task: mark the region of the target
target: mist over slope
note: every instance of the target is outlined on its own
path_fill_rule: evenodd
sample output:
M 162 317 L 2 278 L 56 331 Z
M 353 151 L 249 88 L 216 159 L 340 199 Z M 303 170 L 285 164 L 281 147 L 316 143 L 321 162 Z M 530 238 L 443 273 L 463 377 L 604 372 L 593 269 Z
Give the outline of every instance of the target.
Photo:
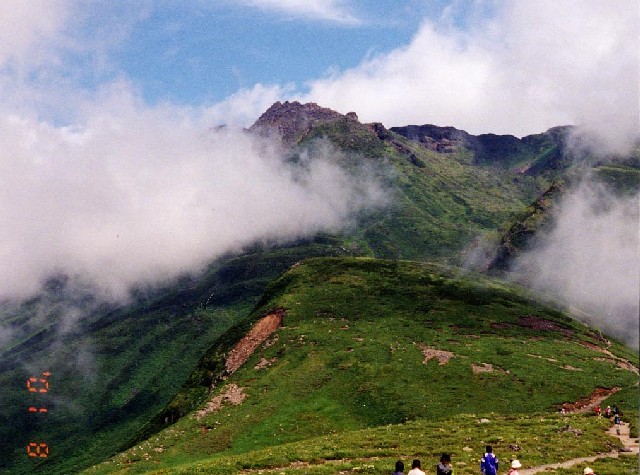
M 104 114 L 77 128 L 60 128 L 15 117 L 0 117 L 0 141 L 5 145 L 0 152 L 0 224 L 0 299 L 31 297 L 50 276 L 65 275 L 91 286 L 108 298 L 124 298 L 132 286 L 162 283 L 183 273 L 199 271 L 204 264 L 226 253 L 237 252 L 256 242 L 288 242 L 322 232 L 338 232 L 350 223 L 357 214 L 384 206 L 388 198 L 374 175 L 341 169 L 336 158 L 344 153 L 328 145 L 314 149 L 315 154 L 301 167 L 287 162 L 277 143 L 237 130 L 227 129 L 207 131 L 188 117 L 172 117 L 171 111 L 157 110 L 141 114 L 126 103 L 119 110 Z
M 516 257 L 511 268 L 517 279 L 536 290 L 559 298 L 569 306 L 585 312 L 580 318 L 637 348 L 640 310 L 640 237 L 638 231 L 640 220 L 640 195 L 624 196 L 615 196 L 601 184 L 591 181 L 584 181 L 561 197 L 554 210 L 554 224 L 536 236 L 529 250 Z

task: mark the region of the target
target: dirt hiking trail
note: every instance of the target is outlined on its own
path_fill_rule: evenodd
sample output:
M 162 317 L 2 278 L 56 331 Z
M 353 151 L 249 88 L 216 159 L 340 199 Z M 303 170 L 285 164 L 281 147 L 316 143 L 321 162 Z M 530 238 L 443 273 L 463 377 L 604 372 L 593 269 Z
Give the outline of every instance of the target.
M 629 423 L 622 423 L 620 429 L 620 434 L 616 434 L 616 427 L 614 426 L 609 429 L 609 434 L 620 439 L 624 447 L 621 451 L 615 450 L 610 452 L 604 453 L 589 457 L 585 457 L 568 460 L 560 463 L 548 464 L 527 469 L 521 469 L 518 471 L 520 475 L 532 475 L 549 469 L 566 468 L 585 462 L 591 462 L 598 459 L 608 457 L 618 457 L 620 453 L 629 454 L 638 454 L 638 439 L 629 437 Z

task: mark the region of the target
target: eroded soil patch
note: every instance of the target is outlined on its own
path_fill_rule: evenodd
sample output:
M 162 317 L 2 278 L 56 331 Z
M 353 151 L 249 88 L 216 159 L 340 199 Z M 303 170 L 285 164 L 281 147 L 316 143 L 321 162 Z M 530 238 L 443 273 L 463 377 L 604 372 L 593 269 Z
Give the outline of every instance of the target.
M 559 406 L 560 409 L 564 409 L 565 412 L 570 413 L 584 413 L 590 411 L 604 400 L 621 389 L 618 387 L 608 389 L 606 388 L 597 388 L 588 396 L 571 403 L 564 403 Z
M 234 405 L 238 405 L 242 403 L 246 397 L 243 389 L 234 383 L 232 383 L 227 386 L 225 391 L 211 399 L 205 406 L 203 409 L 195 412 L 195 418 L 199 420 L 206 415 L 218 411 L 225 402 Z
M 423 364 L 427 364 L 429 360 L 436 358 L 441 366 L 449 362 L 449 360 L 455 356 L 455 354 L 451 352 L 443 350 L 439 350 L 431 347 L 429 347 L 422 343 L 415 343 L 421 350 L 424 356 Z
M 559 332 L 568 337 L 573 335 L 575 333 L 571 330 L 563 327 L 552 321 L 533 315 L 525 315 L 527 316 L 520 317 L 518 323 L 520 326 L 536 330 L 542 330 L 555 331 Z
M 267 340 L 271 334 L 277 330 L 281 324 L 285 312 L 282 310 L 270 314 L 259 320 L 251 329 L 235 346 L 229 353 L 226 360 L 225 369 L 228 374 L 232 373 L 242 366 L 258 347 L 261 344 Z

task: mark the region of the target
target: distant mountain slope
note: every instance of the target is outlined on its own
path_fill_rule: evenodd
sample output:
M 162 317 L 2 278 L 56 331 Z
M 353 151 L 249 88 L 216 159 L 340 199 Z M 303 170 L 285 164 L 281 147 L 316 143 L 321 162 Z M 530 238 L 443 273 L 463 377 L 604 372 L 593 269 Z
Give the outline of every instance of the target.
M 361 168 L 373 169 L 390 187 L 392 200 L 389 208 L 362 221 L 352 236 L 377 257 L 418 259 L 451 257 L 461 250 L 475 237 L 481 234 L 494 231 L 522 210 L 550 184 L 546 180 L 505 169 L 486 169 L 473 164 L 466 149 L 452 153 L 440 153 L 387 129 L 380 123 L 364 124 L 359 122 L 355 113 L 344 115 L 310 104 L 288 102 L 275 104 L 261 116 L 250 130 L 279 138 L 288 149 L 293 161 L 329 143 L 337 149 L 336 153 L 329 151 L 339 163 L 355 173 Z M 505 161 L 511 160 L 508 151 L 503 151 Z
M 473 156 L 473 163 L 477 165 L 488 165 L 516 169 L 521 172 L 530 175 L 537 175 L 547 172 L 557 172 L 568 168 L 572 162 L 572 154 L 568 147 L 569 136 L 576 129 L 571 126 L 554 127 L 543 133 L 527 136 L 521 139 L 511 135 L 484 134 L 475 136 L 453 127 L 441 127 L 433 125 L 412 125 L 403 127 L 392 127 L 390 130 L 420 144 L 427 149 L 443 153 L 457 153 L 465 149 L 471 152 Z
M 137 471 L 165 469 L 188 458 L 192 463 L 218 453 L 236 455 L 314 437 L 417 420 L 448 420 L 460 414 L 498 414 L 516 416 L 540 412 L 553 413 L 593 394 L 612 394 L 625 387 L 624 411 L 635 409 L 638 377 L 637 354 L 539 302 L 521 290 L 475 275 L 457 275 L 442 267 L 408 262 L 342 258 L 308 260 L 292 268 L 271 286 L 250 319 L 226 333 L 203 358 L 189 380 L 157 420 L 157 428 L 181 415 L 185 418 L 143 446 L 163 448 L 136 459 Z M 120 469 L 135 451 L 101 467 L 102 473 Z

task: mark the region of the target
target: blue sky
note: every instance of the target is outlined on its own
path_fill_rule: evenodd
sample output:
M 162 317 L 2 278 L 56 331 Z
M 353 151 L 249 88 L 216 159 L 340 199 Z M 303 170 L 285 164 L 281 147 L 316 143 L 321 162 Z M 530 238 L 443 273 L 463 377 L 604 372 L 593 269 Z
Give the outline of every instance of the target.
M 71 49 L 65 52 L 67 64 L 74 64 L 62 75 L 77 75 L 78 86 L 92 90 L 118 77 L 128 79 L 149 104 L 165 101 L 195 105 L 210 104 L 221 101 L 239 90 L 251 89 L 255 84 L 293 86 L 304 92 L 306 82 L 323 77 L 330 73 L 355 67 L 365 58 L 390 51 L 408 44 L 425 18 L 439 19 L 450 5 L 447 1 L 383 0 L 352 2 L 325 0 L 316 2 L 317 10 L 299 6 L 315 2 L 284 1 L 227 1 L 155 2 L 95 2 L 88 7 L 80 5 L 68 12 L 65 27 L 69 36 L 92 47 Z M 461 15 L 471 2 L 462 2 L 456 8 Z M 95 49 L 99 49 L 100 65 L 95 64 Z
M 373 54 L 386 52 L 408 43 L 424 17 L 430 12 L 437 15 L 439 9 L 422 2 L 372 2 L 367 2 L 367 9 L 351 9 L 353 20 L 345 22 L 302 15 L 276 9 L 270 10 L 228 3 L 215 6 L 202 6 L 158 8 L 136 26 L 131 36 L 114 56 L 119 68 L 144 91 L 145 98 L 150 101 L 166 100 L 196 104 L 220 101 L 240 89 L 249 88 L 256 84 L 285 84 L 294 83 L 301 87 L 308 81 L 325 75 L 332 70 L 342 70 L 356 66 L 363 58 Z

